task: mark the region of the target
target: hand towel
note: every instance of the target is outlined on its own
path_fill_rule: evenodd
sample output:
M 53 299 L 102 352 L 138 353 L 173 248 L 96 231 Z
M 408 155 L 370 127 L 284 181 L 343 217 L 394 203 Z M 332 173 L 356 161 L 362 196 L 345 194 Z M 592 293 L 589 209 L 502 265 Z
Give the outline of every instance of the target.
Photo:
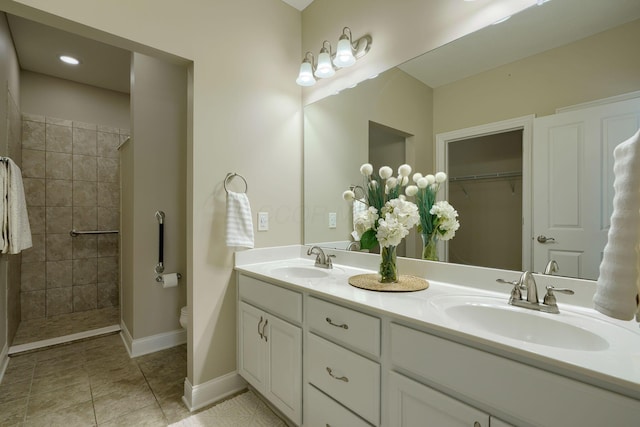
M 25 249 L 32 247 L 32 238 L 29 221 L 23 184 L 21 170 L 11 159 L 7 158 L 6 161 L 8 172 L 5 187 L 8 188 L 7 193 L 7 204 L 8 206 L 6 216 L 7 220 L 8 240 L 8 253 L 12 254 L 16 254 Z
M 613 209 L 607 243 L 604 249 L 603 257 L 600 267 L 600 273 L 597 283 L 597 289 L 593 300 L 596 310 L 608 316 L 623 320 L 631 320 L 638 311 L 637 297 L 640 291 L 640 129 L 631 138 L 620 144 L 614 150 L 614 190 Z
M 8 165 L 5 161 L 0 161 L 0 253 L 8 253 L 9 246 L 8 225 L 8 173 Z
M 254 239 L 252 219 L 252 215 L 249 200 L 246 193 L 236 193 L 228 190 L 227 197 L 226 239 L 226 244 L 230 247 L 239 247 L 254 248 Z

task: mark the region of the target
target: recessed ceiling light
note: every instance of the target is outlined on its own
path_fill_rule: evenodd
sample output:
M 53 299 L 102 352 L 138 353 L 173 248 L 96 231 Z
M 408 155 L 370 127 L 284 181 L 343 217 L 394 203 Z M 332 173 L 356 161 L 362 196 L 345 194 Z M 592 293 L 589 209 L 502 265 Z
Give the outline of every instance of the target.
M 80 64 L 80 61 L 76 58 L 71 56 L 65 55 L 60 55 L 59 58 L 61 61 L 67 64 L 72 65 L 76 65 Z

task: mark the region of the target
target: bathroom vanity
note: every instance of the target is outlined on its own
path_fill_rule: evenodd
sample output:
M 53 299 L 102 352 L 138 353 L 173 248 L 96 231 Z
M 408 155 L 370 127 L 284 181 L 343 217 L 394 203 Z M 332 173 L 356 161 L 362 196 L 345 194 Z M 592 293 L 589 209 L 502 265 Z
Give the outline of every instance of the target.
M 347 281 L 349 276 L 375 271 L 379 257 L 368 254 L 337 252 L 333 270 L 315 267 L 304 246 L 251 250 L 236 254 L 238 289 L 238 373 L 295 425 L 314 426 L 512 426 L 631 426 L 640 422 L 640 329 L 635 322 L 616 322 L 588 308 L 588 292 L 577 292 L 576 306 L 559 302 L 560 314 L 541 313 L 507 305 L 510 287 L 494 283 L 497 278 L 513 279 L 512 272 L 477 268 L 467 271 L 449 270 L 464 267 L 404 259 L 400 264 L 401 273 L 425 277 L 431 282 L 427 290 L 409 293 L 379 293 L 351 287 Z M 540 288 L 546 280 L 563 282 L 567 279 L 538 277 Z M 464 277 L 477 282 L 477 286 L 459 285 Z M 441 280 L 449 275 L 456 284 Z

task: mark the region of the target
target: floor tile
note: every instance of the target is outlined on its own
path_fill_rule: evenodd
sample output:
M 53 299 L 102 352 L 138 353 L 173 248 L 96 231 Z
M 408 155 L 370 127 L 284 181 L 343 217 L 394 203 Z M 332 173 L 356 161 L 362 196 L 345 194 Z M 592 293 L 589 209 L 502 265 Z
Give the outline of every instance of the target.
M 96 424 L 92 401 L 90 400 L 76 405 L 55 410 L 50 410 L 43 414 L 36 416 L 28 416 L 26 421 L 23 427 L 57 426 L 74 427 L 94 426 Z
M 27 380 L 4 384 L 4 380 L 0 386 L 0 404 L 6 403 L 12 401 L 26 398 L 29 396 L 31 385 L 31 380 L 27 378 Z
M 105 423 L 99 424 L 100 427 L 132 426 L 141 427 L 163 427 L 167 426 L 167 421 L 157 403 L 151 405 L 128 413 Z
M 0 404 L 0 426 L 9 426 L 16 425 L 20 423 L 24 420 L 27 408 L 28 397 L 22 399 L 16 400 L 5 403 Z
M 98 397 L 94 399 L 94 408 L 98 424 L 106 422 L 133 411 L 150 405 L 156 402 L 155 398 L 152 393 L 146 382 L 143 386 L 132 392 L 125 393 L 118 390 L 112 392 Z
M 31 390 L 31 395 L 47 394 L 70 386 L 89 387 L 89 377 L 82 367 L 77 368 L 70 368 L 38 378 L 34 378 L 32 383 Z
M 57 389 L 51 392 L 38 394 L 33 394 L 29 399 L 27 414 L 28 418 L 42 416 L 48 413 L 55 412 L 66 409 L 91 400 L 90 388 L 88 382 L 85 383 L 72 385 Z

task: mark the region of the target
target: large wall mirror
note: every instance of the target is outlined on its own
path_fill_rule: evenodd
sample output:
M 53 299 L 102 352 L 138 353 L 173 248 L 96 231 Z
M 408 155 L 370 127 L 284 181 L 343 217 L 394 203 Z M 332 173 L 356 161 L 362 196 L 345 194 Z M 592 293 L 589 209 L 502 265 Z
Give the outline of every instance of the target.
M 341 198 L 342 193 L 350 185 L 363 183 L 358 169 L 362 163 L 372 162 L 376 168 L 385 164 L 395 168 L 405 162 L 423 174 L 436 172 L 436 139 L 440 136 L 518 118 L 555 116 L 561 108 L 615 97 L 631 99 L 640 88 L 640 57 L 637 53 L 637 42 L 640 38 L 640 2 L 624 0 L 553 0 L 519 13 L 506 22 L 491 26 L 402 64 L 358 85 L 305 107 L 304 128 L 304 243 L 343 249 L 351 241 L 352 207 Z M 464 162 L 486 158 L 487 164 L 501 165 L 507 175 L 495 180 L 448 182 L 446 197 L 464 197 L 481 202 L 474 207 L 482 212 L 470 211 L 466 200 L 458 198 L 461 228 L 441 259 L 459 263 L 517 270 L 541 268 L 533 263 L 535 230 L 514 239 L 522 228 L 522 218 L 538 215 L 532 207 L 531 186 L 538 178 L 531 170 L 531 157 L 522 144 L 524 130 L 516 125 L 511 135 L 501 134 L 498 139 L 516 141 L 507 146 L 478 137 L 473 141 L 454 141 L 444 149 L 457 160 L 455 165 L 444 164 L 450 176 L 462 177 L 487 173 Z M 406 239 L 405 256 L 420 257 L 420 236 L 413 235 Z M 593 273 L 582 274 L 580 268 L 561 265 L 559 274 L 594 279 Z M 511 256 L 487 261 L 482 256 L 504 250 Z M 607 193 L 596 210 L 606 213 L 612 197 Z M 510 219 L 489 223 L 494 212 L 508 213 Z M 592 243 L 594 253 L 600 254 L 606 241 L 606 237 Z M 474 242 L 479 248 L 480 257 L 464 252 Z M 611 159 L 603 152 L 604 158 L 594 160 L 606 168 Z M 629 129 L 639 126 L 637 117 L 629 122 Z M 337 220 L 332 224 L 328 218 L 335 216 Z M 508 223 L 511 230 L 499 227 Z

